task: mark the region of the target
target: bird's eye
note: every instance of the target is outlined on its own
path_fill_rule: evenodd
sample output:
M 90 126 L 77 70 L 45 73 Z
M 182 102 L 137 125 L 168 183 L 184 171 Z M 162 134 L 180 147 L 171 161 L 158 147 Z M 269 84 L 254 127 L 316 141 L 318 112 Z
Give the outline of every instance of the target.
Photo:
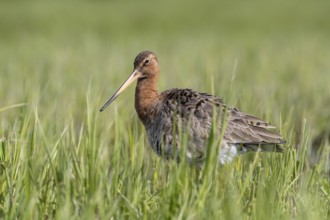
M 148 65 L 150 62 L 149 58 L 148 60 L 147 58 L 144 62 L 144 65 Z

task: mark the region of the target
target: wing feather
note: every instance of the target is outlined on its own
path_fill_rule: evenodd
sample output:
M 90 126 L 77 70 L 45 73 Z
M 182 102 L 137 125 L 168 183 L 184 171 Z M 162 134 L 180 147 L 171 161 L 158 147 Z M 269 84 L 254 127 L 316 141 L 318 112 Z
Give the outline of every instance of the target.
M 188 144 L 191 152 L 195 152 L 192 157 L 200 158 L 205 151 L 205 147 L 207 143 L 211 128 L 212 122 L 212 116 L 215 111 L 217 115 L 226 114 L 227 125 L 224 136 L 224 141 L 230 144 L 240 144 L 251 147 L 249 149 L 257 149 L 259 145 L 276 146 L 285 142 L 280 134 L 267 129 L 274 129 L 275 127 L 256 117 L 242 112 L 235 108 L 227 107 L 220 98 L 205 93 L 201 93 L 188 89 L 173 89 L 162 92 L 161 96 L 163 100 L 164 116 L 168 118 L 167 123 L 164 129 L 165 133 L 164 136 L 173 136 L 173 124 L 177 132 L 180 128 L 184 132 L 188 133 L 190 141 Z M 219 120 L 219 131 L 223 127 L 222 120 Z M 165 145 L 170 143 L 166 143 L 166 138 L 164 139 Z M 275 148 L 278 152 L 280 149 Z

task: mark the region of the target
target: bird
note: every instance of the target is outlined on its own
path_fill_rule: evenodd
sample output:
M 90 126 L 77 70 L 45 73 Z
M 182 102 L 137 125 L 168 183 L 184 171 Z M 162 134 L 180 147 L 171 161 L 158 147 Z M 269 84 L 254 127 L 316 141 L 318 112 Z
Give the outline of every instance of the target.
M 282 145 L 286 142 L 279 133 L 272 131 L 275 127 L 256 117 L 241 111 L 236 108 L 226 105 L 222 99 L 206 93 L 195 91 L 191 89 L 181 89 L 175 88 L 164 91 L 160 93 L 157 88 L 160 71 L 158 59 L 155 53 L 150 51 L 143 51 L 138 54 L 134 60 L 134 68 L 131 74 L 128 78 L 105 104 L 100 110 L 101 112 L 110 104 L 130 85 L 135 81 L 137 81 L 135 92 L 135 109 L 138 117 L 143 124 L 145 128 L 150 145 L 156 154 L 166 159 L 171 159 L 180 162 L 184 156 L 190 164 L 198 164 L 202 166 L 205 160 L 209 144 L 211 133 L 218 137 L 221 136 L 216 157 L 220 166 L 230 163 L 236 157 L 250 151 L 271 152 L 284 152 Z M 186 143 L 182 142 L 182 133 L 187 137 Z M 185 155 L 182 155 L 184 145 L 186 145 Z

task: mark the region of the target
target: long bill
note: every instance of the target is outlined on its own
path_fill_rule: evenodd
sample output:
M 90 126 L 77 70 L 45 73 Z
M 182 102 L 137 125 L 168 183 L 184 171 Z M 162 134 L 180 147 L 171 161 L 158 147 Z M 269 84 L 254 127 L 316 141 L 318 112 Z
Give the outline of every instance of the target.
M 120 94 L 131 84 L 137 79 L 141 76 L 141 72 L 135 69 L 129 77 L 123 84 L 113 95 L 104 105 L 100 110 L 100 112 L 101 112 L 116 99 L 119 95 Z

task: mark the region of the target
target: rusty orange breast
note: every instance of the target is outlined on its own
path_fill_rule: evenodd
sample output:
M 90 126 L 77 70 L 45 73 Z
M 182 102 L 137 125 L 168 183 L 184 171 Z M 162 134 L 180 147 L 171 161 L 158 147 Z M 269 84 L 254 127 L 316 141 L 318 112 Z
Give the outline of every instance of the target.
M 157 80 L 156 77 L 151 77 L 153 78 L 149 78 L 139 79 L 136 87 L 135 96 L 135 108 L 138 115 L 138 116 L 143 123 L 145 125 L 146 125 L 157 116 L 160 110 L 161 112 L 160 105 L 160 96 L 156 87 Z

